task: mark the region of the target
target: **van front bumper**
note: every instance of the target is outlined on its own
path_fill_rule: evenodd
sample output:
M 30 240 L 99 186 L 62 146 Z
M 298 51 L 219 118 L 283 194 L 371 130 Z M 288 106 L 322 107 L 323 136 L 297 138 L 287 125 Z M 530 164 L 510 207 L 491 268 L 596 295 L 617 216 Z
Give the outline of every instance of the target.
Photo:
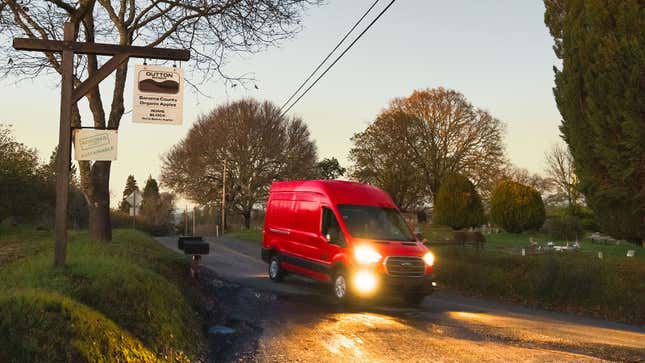
M 352 288 L 359 296 L 388 295 L 398 296 L 403 294 L 408 295 L 431 295 L 434 290 L 433 275 L 426 275 L 414 277 L 408 276 L 391 276 L 387 274 L 368 269 L 361 269 L 356 271 L 352 275 Z
M 433 293 L 434 289 L 433 282 L 434 281 L 432 275 L 425 275 L 421 277 L 395 277 L 387 275 L 383 275 L 381 279 L 382 287 L 384 293 L 394 293 L 417 294 L 429 295 Z

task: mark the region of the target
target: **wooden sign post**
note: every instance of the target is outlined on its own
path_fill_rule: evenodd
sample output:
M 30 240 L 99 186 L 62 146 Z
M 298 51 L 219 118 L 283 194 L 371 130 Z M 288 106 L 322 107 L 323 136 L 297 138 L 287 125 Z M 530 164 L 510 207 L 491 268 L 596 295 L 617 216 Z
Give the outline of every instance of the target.
M 71 158 L 71 119 L 73 105 L 77 102 L 121 65 L 130 58 L 142 58 L 185 61 L 190 60 L 190 52 L 186 50 L 133 46 L 126 46 L 98 43 L 75 42 L 75 27 L 73 23 L 65 22 L 64 27 L 64 41 L 27 38 L 14 38 L 13 47 L 17 50 L 51 52 L 62 52 L 61 67 L 62 79 L 61 88 L 60 124 L 58 152 L 56 164 L 56 198 L 55 221 L 55 249 L 54 266 L 61 268 L 65 266 L 67 238 L 67 213 Z M 74 88 L 74 75 L 73 60 L 75 54 L 92 54 L 113 57 L 99 68 L 96 73 L 81 83 L 78 87 Z

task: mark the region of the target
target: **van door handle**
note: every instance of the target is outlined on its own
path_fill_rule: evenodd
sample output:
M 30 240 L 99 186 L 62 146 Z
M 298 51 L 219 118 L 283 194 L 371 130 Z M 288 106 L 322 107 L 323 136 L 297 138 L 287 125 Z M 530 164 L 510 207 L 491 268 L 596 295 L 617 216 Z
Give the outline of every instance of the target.
M 276 233 L 285 235 L 289 235 L 290 233 L 290 231 L 282 229 L 274 228 L 269 228 L 270 231 Z

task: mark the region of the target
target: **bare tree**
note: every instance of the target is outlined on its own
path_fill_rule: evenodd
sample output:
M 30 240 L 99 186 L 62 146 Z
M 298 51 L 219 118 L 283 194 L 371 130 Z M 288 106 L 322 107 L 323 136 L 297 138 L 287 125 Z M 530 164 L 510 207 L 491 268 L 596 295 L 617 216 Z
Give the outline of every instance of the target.
M 353 163 L 350 173 L 351 178 L 378 186 L 388 192 L 400 209 L 406 212 L 411 212 L 429 202 L 430 190 L 417 167 L 419 161 L 415 148 L 418 141 L 418 135 L 414 132 L 418 127 L 417 120 L 404 113 L 393 110 L 385 110 L 377 118 L 365 131 L 355 134 L 351 140 L 354 145 L 350 152 L 350 159 Z
M 549 151 L 545 153 L 546 163 L 546 167 L 545 171 L 551 185 L 556 191 L 556 196 L 561 200 L 565 201 L 571 213 L 576 214 L 583 198 L 579 188 L 578 180 L 575 173 L 573 157 L 562 143 L 553 145 Z
M 467 176 L 480 191 L 489 190 L 504 164 L 503 123 L 484 110 L 476 108 L 458 91 L 437 88 L 413 92 L 409 97 L 395 99 L 364 132 L 356 134 L 352 139 L 354 146 L 350 153 L 354 164 L 352 176 L 358 179 L 372 182 L 383 187 L 392 194 L 406 194 L 396 202 L 412 206 L 414 202 L 423 204 L 427 199 L 435 196 L 445 176 L 457 173 Z
M 320 0 L 67 0 L 3 0 L 0 4 L 0 48 L 9 60 L 0 63 L 0 72 L 5 76 L 11 75 L 19 79 L 36 77 L 43 72 L 61 72 L 59 53 L 46 53 L 35 55 L 28 52 L 17 53 L 11 47 L 11 38 L 18 37 L 61 40 L 64 21 L 70 21 L 76 25 L 76 39 L 87 42 L 102 42 L 123 45 L 164 46 L 191 50 L 190 74 L 199 82 L 218 75 L 228 80 L 245 81 L 245 77 L 228 77 L 222 68 L 231 53 L 256 52 L 292 35 L 299 30 L 303 10 L 306 6 L 320 4 Z M 79 162 L 82 188 L 89 205 L 90 233 L 94 239 L 111 240 L 111 228 L 109 210 L 109 180 L 111 163 L 107 161 L 87 162 Z M 88 101 L 94 128 L 118 128 L 125 110 L 123 96 L 127 73 L 127 62 L 116 69 L 110 107 L 106 111 L 98 85 L 84 97 Z M 88 55 L 75 59 L 75 82 L 77 86 L 86 76 L 95 74 L 104 60 L 95 55 Z M 77 106 L 73 111 L 72 126 L 81 126 L 81 116 Z
M 316 147 L 305 124 L 300 119 L 294 118 L 288 119 L 280 115 L 279 108 L 268 102 L 262 103 L 248 99 L 220 106 L 208 114 L 200 117 L 184 139 L 176 145 L 164 156 L 161 179 L 164 184 L 193 201 L 203 205 L 216 205 L 220 201 L 223 183 L 223 163 L 227 162 L 226 185 L 226 206 L 244 217 L 246 227 L 250 227 L 251 211 L 256 205 L 264 201 L 271 183 L 276 180 L 309 178 L 316 174 Z

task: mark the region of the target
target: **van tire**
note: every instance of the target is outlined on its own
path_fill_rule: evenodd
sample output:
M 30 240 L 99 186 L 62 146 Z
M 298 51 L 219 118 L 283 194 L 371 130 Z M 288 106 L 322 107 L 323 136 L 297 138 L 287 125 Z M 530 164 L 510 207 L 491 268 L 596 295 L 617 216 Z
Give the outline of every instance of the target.
M 268 274 L 270 279 L 275 282 L 281 282 L 284 276 L 284 273 L 280 265 L 280 261 L 277 256 L 276 257 L 275 255 L 270 258 L 268 270 Z
M 348 279 L 348 275 L 344 269 L 339 269 L 333 274 L 332 285 L 332 291 L 334 298 L 334 300 L 340 304 L 350 304 L 352 300 L 352 296 Z
M 405 294 L 403 298 L 406 304 L 412 306 L 416 306 L 420 304 L 424 300 L 425 296 L 426 295 L 420 294 Z

